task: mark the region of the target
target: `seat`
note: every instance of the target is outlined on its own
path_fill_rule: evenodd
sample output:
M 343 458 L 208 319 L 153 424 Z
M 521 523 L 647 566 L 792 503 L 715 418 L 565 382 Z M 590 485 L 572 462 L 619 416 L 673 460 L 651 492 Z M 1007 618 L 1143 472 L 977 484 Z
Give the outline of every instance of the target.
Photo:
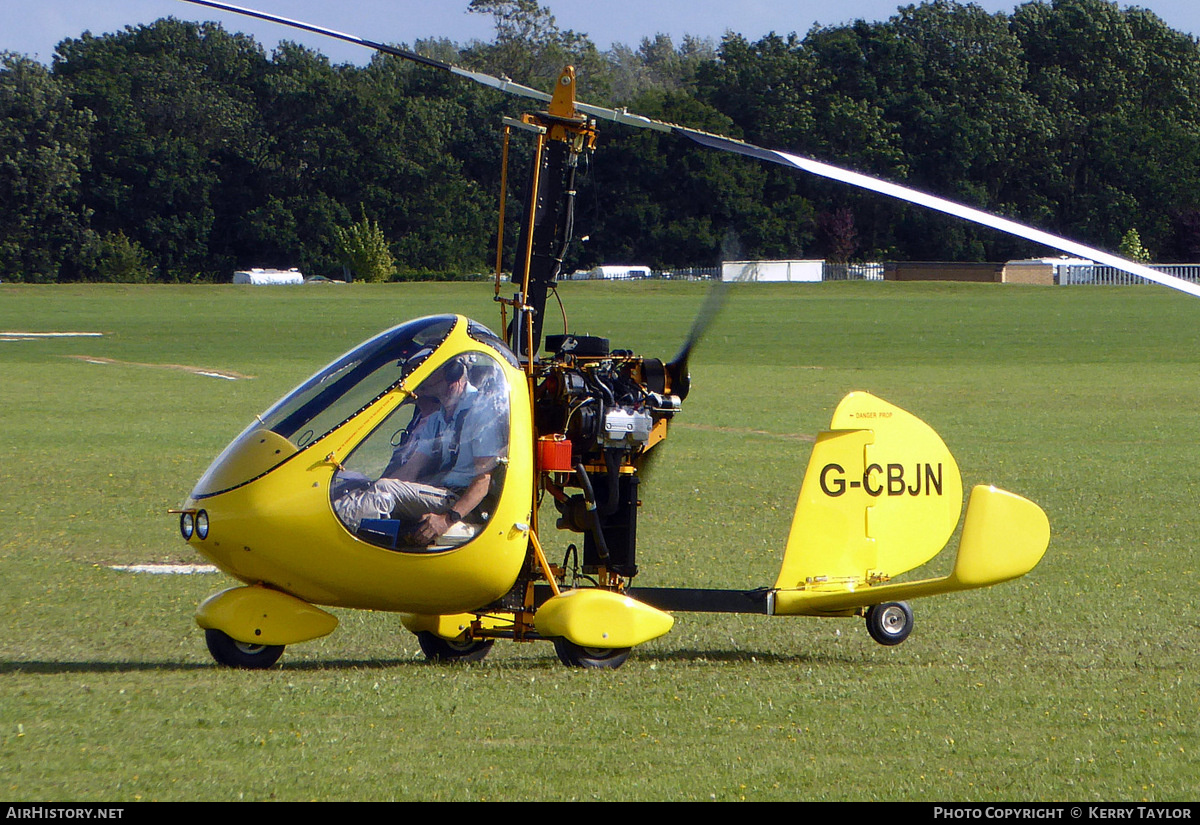
M 407 544 L 404 538 L 411 524 L 398 519 L 363 519 L 356 534 L 365 541 L 375 545 L 399 552 L 410 553 L 423 553 L 440 552 L 458 547 L 468 542 L 478 534 L 483 526 L 461 521 L 454 524 L 430 546 L 418 546 Z

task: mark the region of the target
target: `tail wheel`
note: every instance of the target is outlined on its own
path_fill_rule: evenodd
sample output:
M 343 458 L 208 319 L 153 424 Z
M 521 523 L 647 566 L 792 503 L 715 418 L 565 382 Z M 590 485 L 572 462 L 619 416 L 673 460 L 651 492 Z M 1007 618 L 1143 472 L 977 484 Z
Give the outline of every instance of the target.
M 427 631 L 421 631 L 416 634 L 418 642 L 427 660 L 434 662 L 456 662 L 469 663 L 482 661 L 494 645 L 493 640 L 477 640 L 473 639 L 455 640 L 448 640 Z
M 284 645 L 264 645 L 239 642 L 220 630 L 206 628 L 205 637 L 207 646 L 215 661 L 225 666 L 243 669 L 267 669 L 278 661 L 284 650 Z
M 870 607 L 865 616 L 868 631 L 872 638 L 880 644 L 888 646 L 897 645 L 909 637 L 914 625 L 914 619 L 911 607 L 905 601 L 884 603 Z
M 569 667 L 614 669 L 619 667 L 626 661 L 630 654 L 632 648 L 594 648 L 577 645 L 562 637 L 553 639 L 556 652 L 561 662 Z

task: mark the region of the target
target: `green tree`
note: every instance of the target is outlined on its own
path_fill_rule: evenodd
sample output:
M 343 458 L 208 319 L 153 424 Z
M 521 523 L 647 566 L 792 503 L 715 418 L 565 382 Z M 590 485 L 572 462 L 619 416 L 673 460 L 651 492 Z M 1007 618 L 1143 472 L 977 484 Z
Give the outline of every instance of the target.
M 148 254 L 136 241 L 132 241 L 121 232 L 107 234 L 95 241 L 86 252 L 87 258 L 86 276 L 91 280 L 120 283 L 146 283 L 154 280 L 155 273 Z
M 318 52 L 285 42 L 269 60 L 256 42 L 213 26 L 164 20 L 115 34 L 64 41 L 52 72 L 9 56 L 0 73 L 0 278 L 36 280 L 151 277 L 177 281 L 253 266 L 299 266 L 309 272 L 334 274 L 344 257 L 336 233 L 369 213 L 399 272 L 466 273 L 484 268 L 495 234 L 500 116 L 523 112 L 530 104 L 381 54 L 365 67 L 332 64 Z M 472 0 L 470 11 L 492 15 L 497 31 L 491 43 L 418 42 L 417 50 L 547 89 L 565 63 L 577 65 L 584 99 L 602 104 L 610 94 L 640 113 L 831 161 L 1019 218 L 1103 246 L 1116 247 L 1135 213 L 1142 239 L 1160 254 L 1194 260 L 1200 247 L 1200 51 L 1194 38 L 1171 30 L 1150 12 L 1101 0 L 1048 0 L 1022 4 L 1010 16 L 947 0 L 902 7 L 890 20 L 813 28 L 804 37 L 771 35 L 753 43 L 731 34 L 720 45 L 659 35 L 602 55 L 584 34 L 563 29 L 537 0 Z M 698 148 L 675 137 L 602 124 L 599 153 L 581 164 L 576 234 L 592 236 L 568 266 L 624 259 L 668 266 L 713 262 L 735 246 L 751 258 L 799 256 L 996 259 L 1034 253 L 1031 245 L 939 215 L 771 165 Z M 508 195 L 519 203 L 532 145 L 520 135 L 512 143 Z M 504 234 L 511 242 L 522 210 L 510 208 Z
M 1142 263 L 1149 263 L 1152 258 L 1151 254 L 1142 244 L 1140 236 L 1136 228 L 1131 227 L 1122 238 L 1116 253 L 1130 260 Z
M 323 55 L 296 44 L 284 42 L 254 82 L 256 98 L 256 137 L 251 152 L 238 158 L 236 173 L 224 180 L 219 194 L 225 202 L 238 205 L 239 213 L 230 214 L 228 228 L 239 266 L 297 266 L 307 273 L 334 275 L 340 270 L 340 257 L 333 240 L 335 228 L 353 220 L 353 206 L 364 202 L 362 188 L 371 171 L 361 168 L 362 147 L 354 132 L 364 118 L 355 87 L 360 70 L 353 66 L 333 66 Z
M 718 60 L 700 66 L 697 83 L 699 97 L 731 119 L 747 140 L 774 148 L 795 150 L 803 147 L 816 126 L 814 103 L 817 66 L 811 51 L 805 48 L 794 33 L 785 37 L 772 34 L 752 44 L 739 35 L 727 36 L 722 43 Z
M 335 228 L 334 235 L 337 247 L 344 263 L 359 280 L 374 282 L 390 280 L 396 272 L 396 267 L 384 235 L 377 222 L 368 218 L 364 210 L 359 221 L 348 226 Z
M 1172 30 L 1151 12 L 1136 8 L 1122 9 L 1108 0 L 1056 0 L 1050 3 L 1027 3 L 1015 9 L 1010 27 L 1021 42 L 1029 70 L 1028 87 L 1053 115 L 1041 155 L 1046 160 L 1038 187 L 1056 208 L 1055 222 L 1063 231 L 1105 246 L 1115 246 L 1127 228 L 1128 214 L 1136 213 L 1144 235 L 1155 249 L 1169 245 L 1178 209 L 1193 207 L 1200 171 L 1200 51 L 1193 37 Z
M 491 73 L 507 76 L 521 83 L 550 90 L 564 65 L 575 65 L 580 88 L 591 102 L 602 102 L 608 99 L 607 62 L 586 34 L 559 28 L 551 11 L 534 0 L 470 0 L 468 12 L 492 15 L 495 27 L 495 37 L 492 43 L 474 45 L 463 53 L 468 63 Z
M 568 267 L 620 261 L 666 267 L 694 264 L 707 265 L 721 261 L 725 238 L 736 238 L 748 255 L 786 256 L 811 242 L 811 211 L 806 202 L 788 192 L 770 190 L 775 170 L 733 155 L 703 150 L 669 135 L 651 131 L 626 132 L 615 130 L 602 134 L 592 179 L 579 188 L 581 208 L 576 219 L 577 234 L 590 236 L 586 251 Z M 654 92 L 635 100 L 635 112 L 716 132 L 728 133 L 734 128 L 727 118 L 686 94 Z M 591 209 L 585 205 L 602 201 L 602 207 Z
M 1027 75 L 1020 42 L 1010 31 L 1007 15 L 987 13 L 978 6 L 936 0 L 903 8 L 887 22 L 871 24 L 858 23 L 838 33 L 816 31 L 809 36 L 822 63 L 821 76 L 832 102 L 838 96 L 858 104 L 858 111 L 842 108 L 843 114 L 859 131 L 840 129 L 849 139 L 832 133 L 825 138 L 830 148 L 855 150 L 855 135 L 876 134 L 873 143 L 857 142 L 872 155 L 867 168 L 879 169 L 920 189 L 1001 213 L 1020 214 L 1036 188 L 1030 185 L 1031 174 L 1023 165 L 1039 147 L 1047 113 L 1024 87 Z M 875 207 L 872 222 L 888 224 L 892 247 L 901 257 L 962 260 L 1011 257 L 1022 246 L 1002 236 L 921 210 L 891 204 Z M 822 124 L 836 124 L 828 115 L 838 109 L 822 106 Z
M 0 55 L 0 275 L 4 280 L 42 282 L 77 278 L 80 264 L 77 252 L 91 240 L 88 211 L 81 202 L 80 177 L 89 164 L 87 141 L 93 118 L 89 112 L 75 110 L 70 100 L 43 66 L 26 58 L 6 53 Z
M 608 70 L 611 100 L 614 105 L 625 105 L 639 96 L 653 91 L 666 92 L 694 92 L 697 71 L 700 66 L 716 59 L 717 51 L 711 40 L 686 36 L 678 49 L 668 35 L 660 33 L 651 38 L 643 38 L 637 50 L 622 44 L 615 44 L 606 55 L 609 66 Z
M 468 167 L 487 170 L 482 174 L 495 176 L 499 149 L 498 118 L 491 107 L 480 107 L 478 97 L 460 84 L 429 83 L 428 73 L 392 58 L 379 58 L 361 74 L 358 104 L 362 116 L 353 129 L 360 152 L 359 167 L 361 200 L 378 219 L 388 237 L 396 239 L 393 248 L 400 271 L 479 271 L 488 257 L 489 239 L 494 229 L 498 182 L 482 186 Z
M 226 244 L 228 219 L 221 220 L 232 200 L 216 195 L 222 181 L 231 179 L 226 167 L 249 155 L 254 142 L 259 140 L 253 85 L 267 63 L 261 47 L 248 37 L 229 34 L 219 27 L 167 19 L 103 37 L 84 36 L 60 44 L 53 70 L 79 108 L 93 111 L 102 126 L 92 131 L 91 166 L 82 179 L 85 205 L 93 211 L 93 226 L 100 232 L 122 232 L 147 250 L 164 278 L 189 281 L 197 272 L 213 276 L 229 271 L 234 262 Z

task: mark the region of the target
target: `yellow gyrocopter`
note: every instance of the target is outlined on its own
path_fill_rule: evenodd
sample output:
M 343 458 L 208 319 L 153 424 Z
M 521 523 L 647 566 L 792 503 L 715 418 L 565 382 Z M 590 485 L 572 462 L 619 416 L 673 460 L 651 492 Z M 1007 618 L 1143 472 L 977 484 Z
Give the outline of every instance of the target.
M 565 665 L 617 668 L 634 647 L 668 633 L 678 612 L 753 613 L 780 616 L 863 616 L 871 636 L 884 646 L 904 642 L 913 628 L 912 598 L 988 586 L 1024 575 L 1040 561 L 1050 541 L 1048 518 L 1035 503 L 990 486 L 971 489 L 954 568 L 946 577 L 910 582 L 892 580 L 937 556 L 957 528 L 964 495 L 959 469 L 939 435 L 915 416 L 865 392 L 852 392 L 836 407 L 829 430 L 818 435 L 803 481 L 776 583 L 750 590 L 635 587 L 640 471 L 647 456 L 664 440 L 690 389 L 688 358 L 720 300 L 715 290 L 678 354 L 669 362 L 610 347 L 608 339 L 564 333 L 542 337 L 542 313 L 570 238 L 577 162 L 595 143 L 597 118 L 678 134 L 703 145 L 800 168 L 979 221 L 973 210 L 796 156 L 576 101 L 574 70 L 566 68 L 551 95 L 350 35 L 218 2 L 185 0 L 343 39 L 546 103 L 545 110 L 504 121 L 504 168 L 511 134 L 528 132 L 535 142 L 524 221 L 516 252 L 514 299 L 501 299 L 498 249 L 496 293 L 504 336 L 454 313 L 410 320 L 377 335 L 329 364 L 254 420 L 214 461 L 178 511 L 183 539 L 241 585 L 216 593 L 195 614 L 215 661 L 238 668 L 270 668 L 288 645 L 323 637 L 339 624 L 327 607 L 397 612 L 431 661 L 478 661 L 498 639 L 551 641 Z M 987 215 L 981 222 L 1099 260 L 1103 253 Z M 551 529 L 575 535 L 559 565 L 550 561 L 544 545 Z M 560 515 L 555 524 L 539 523 L 537 504 L 550 495 Z

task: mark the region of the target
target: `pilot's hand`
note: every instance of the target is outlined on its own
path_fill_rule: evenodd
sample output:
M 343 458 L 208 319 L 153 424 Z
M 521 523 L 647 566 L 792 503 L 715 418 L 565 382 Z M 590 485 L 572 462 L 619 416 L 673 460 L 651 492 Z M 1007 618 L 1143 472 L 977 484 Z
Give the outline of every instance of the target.
M 416 529 L 413 534 L 418 543 L 422 545 L 430 545 L 450 528 L 453 523 L 447 515 L 430 513 L 422 517 Z

